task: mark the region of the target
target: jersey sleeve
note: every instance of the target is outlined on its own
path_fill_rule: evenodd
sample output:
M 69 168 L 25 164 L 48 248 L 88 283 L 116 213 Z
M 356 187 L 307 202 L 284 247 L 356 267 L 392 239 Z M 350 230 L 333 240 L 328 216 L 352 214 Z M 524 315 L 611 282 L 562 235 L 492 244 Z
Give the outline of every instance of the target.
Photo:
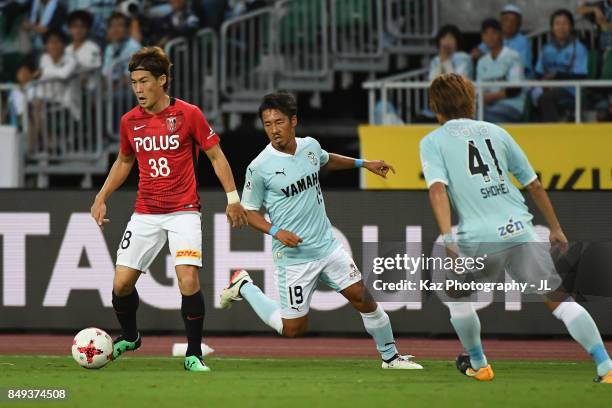
M 423 172 L 428 189 L 436 182 L 441 182 L 446 185 L 448 185 L 448 177 L 446 168 L 440 152 L 430 138 L 424 138 L 420 144 L 420 156 Z
M 123 116 L 120 123 L 120 153 L 126 156 L 130 156 L 135 153 L 129 139 L 127 121 Z
M 321 167 L 325 166 L 328 162 L 330 157 L 328 152 L 325 150 L 321 148 L 320 151 L 320 167 Z
M 507 161 L 508 159 L 508 169 L 516 178 L 522 186 L 526 186 L 535 180 L 537 176 L 526 155 L 516 141 L 504 130 L 502 130 L 508 154 Z
M 243 189 L 241 203 L 246 210 L 252 210 L 256 211 L 260 210 L 264 202 L 265 184 L 262 176 L 256 167 L 251 163 L 247 168 L 244 187 Z
M 190 119 L 192 123 L 193 129 L 192 135 L 198 145 L 204 150 L 208 150 L 220 142 L 220 138 L 210 126 L 201 110 L 197 107 L 193 109 Z

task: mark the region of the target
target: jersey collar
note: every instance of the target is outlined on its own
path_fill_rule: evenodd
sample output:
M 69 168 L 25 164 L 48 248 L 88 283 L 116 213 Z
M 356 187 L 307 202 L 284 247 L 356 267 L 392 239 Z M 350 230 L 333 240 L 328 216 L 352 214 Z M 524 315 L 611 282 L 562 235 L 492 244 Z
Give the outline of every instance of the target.
M 294 157 L 300 149 L 303 143 L 303 138 L 300 138 L 296 137 L 296 143 L 297 145 L 295 154 L 293 155 L 279 151 L 274 148 L 270 142 L 266 147 L 266 148 L 270 154 L 275 155 L 281 157 Z

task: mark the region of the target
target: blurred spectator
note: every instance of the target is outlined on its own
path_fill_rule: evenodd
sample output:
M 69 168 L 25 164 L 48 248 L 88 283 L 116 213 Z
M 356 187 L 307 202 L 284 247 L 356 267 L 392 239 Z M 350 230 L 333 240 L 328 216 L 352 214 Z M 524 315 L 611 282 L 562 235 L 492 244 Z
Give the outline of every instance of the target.
M 102 63 L 102 57 L 100 47 L 94 42 L 88 38 L 89 32 L 93 22 L 93 15 L 84 10 L 76 10 L 69 14 L 68 19 L 68 27 L 72 40 L 72 44 L 67 47 L 66 53 L 71 56 L 77 61 L 77 71 L 85 71 L 101 67 Z
M 170 40 L 177 37 L 191 37 L 198 30 L 200 22 L 198 17 L 189 9 L 187 0 L 168 0 L 172 8 L 172 12 L 160 20 L 158 24 L 156 24 L 156 30 L 159 36 L 157 41 L 157 45 L 162 47 Z
M 501 27 L 504 39 L 503 44 L 519 53 L 527 77 L 532 77 L 532 53 L 531 46 L 528 39 L 520 31 L 522 23 L 522 11 L 518 6 L 511 4 L 507 4 L 502 10 L 500 15 Z M 476 60 L 489 51 L 483 41 L 479 46 L 472 51 L 472 57 Z
M 546 44 L 541 51 L 537 62 L 535 71 L 538 78 L 548 80 L 579 79 L 586 78 L 588 71 L 588 52 L 586 48 L 576 37 L 574 33 L 574 21 L 571 12 L 565 9 L 556 10 L 551 16 L 550 22 L 552 41 Z M 542 121 L 547 122 L 557 122 L 561 120 L 564 111 L 574 110 L 575 88 L 555 88 L 545 89 L 537 88 L 532 91 L 532 100 L 537 107 Z
M 460 31 L 455 25 L 446 25 L 440 29 L 436 37 L 436 43 L 438 47 L 438 55 L 431 61 L 429 69 L 429 80 L 431 81 L 442 74 L 453 73 L 457 73 L 471 79 L 473 78 L 473 72 L 472 61 L 469 55 L 462 51 L 458 51 L 462 41 L 462 36 Z
M 112 74 L 113 77 L 120 76 L 127 72 L 127 61 L 133 53 L 142 48 L 141 44 L 130 36 L 130 31 L 131 19 L 122 13 L 116 12 L 111 15 L 108 22 L 107 37 L 108 43 L 104 51 L 103 74 L 107 76 Z M 121 60 L 125 60 L 126 62 L 118 71 L 111 72 L 112 67 L 115 62 Z
M 519 54 L 503 44 L 501 25 L 499 21 L 494 19 L 486 19 L 482 24 L 481 32 L 482 40 L 490 51 L 477 62 L 477 82 L 499 81 L 519 82 L 524 79 L 523 67 Z M 484 104 L 484 120 L 495 123 L 504 122 L 517 122 L 521 120 L 524 106 L 524 93 L 521 89 L 505 88 L 488 89 L 483 90 Z
M 604 51 L 612 49 L 612 0 L 604 0 L 582 6 L 577 9 L 577 13 L 584 15 L 596 24 L 599 30 L 599 46 L 600 50 Z
M 45 48 L 46 52 L 42 56 L 39 63 L 40 80 L 67 80 L 74 76 L 77 71 L 77 61 L 65 52 L 67 41 L 65 34 L 59 30 L 50 30 L 44 35 Z M 80 110 L 76 95 L 76 82 L 66 82 L 54 81 L 54 82 L 42 85 L 36 92 L 36 96 L 43 99 L 57 102 L 64 107 L 69 109 L 75 118 L 80 118 Z
M 64 22 L 66 15 L 66 10 L 63 4 L 58 0 L 34 0 L 30 12 L 30 18 L 22 24 L 22 30 L 29 33 L 31 38 L 33 48 L 37 50 L 41 49 L 43 45 L 43 36 L 50 30 L 60 30 Z
M 22 128 L 23 122 L 23 116 L 27 107 L 27 100 L 32 98 L 32 89 L 27 89 L 27 84 L 34 79 L 34 77 L 36 70 L 34 58 L 26 58 L 21 61 L 17 68 L 15 78 L 16 86 L 11 91 L 8 101 L 9 114 L 10 124 L 19 128 Z
M 31 43 L 29 33 L 21 29 L 22 22 L 29 18 L 29 5 L 22 0 L 9 0 L 7 1 L 0 1 L 0 82 L 11 82 L 14 80 L 16 71 L 24 57 L 31 49 Z
M 27 96 L 32 98 L 28 128 L 28 144 L 31 149 L 39 145 L 40 140 L 43 146 L 56 149 L 55 141 L 49 138 L 50 125 L 58 123 L 52 117 L 67 109 L 74 120 L 80 120 L 80 103 L 78 97 L 78 82 L 69 79 L 76 73 L 77 63 L 74 58 L 66 54 L 65 50 L 67 39 L 62 30 L 49 29 L 44 36 L 45 52 L 42 56 L 39 63 L 39 70 L 34 74 L 41 82 L 33 84 L 32 94 Z
M 269 3 L 265 0 L 229 0 L 229 10 L 227 18 L 233 18 L 255 10 L 259 8 L 266 7 Z
M 114 10 L 117 2 L 116 0 L 66 0 L 67 7 L 67 11 L 69 14 L 77 10 L 85 10 L 92 14 L 93 20 L 89 32 L 89 38 L 99 45 L 103 45 L 105 41 L 106 31 L 106 22 Z
M 228 0 L 193 0 L 193 9 L 198 17 L 203 28 L 211 28 L 216 31 L 219 29 L 223 22 L 228 11 Z

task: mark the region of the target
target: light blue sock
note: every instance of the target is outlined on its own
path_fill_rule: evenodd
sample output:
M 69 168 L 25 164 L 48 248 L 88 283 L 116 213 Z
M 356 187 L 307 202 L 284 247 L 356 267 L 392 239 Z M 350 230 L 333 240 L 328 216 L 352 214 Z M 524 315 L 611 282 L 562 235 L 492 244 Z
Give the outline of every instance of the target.
M 245 298 L 262 321 L 282 335 L 283 325 L 282 319 L 280 313 L 280 305 L 276 302 L 267 296 L 255 285 L 251 282 L 246 282 L 240 289 L 240 293 L 243 298 Z
M 477 370 L 488 365 L 488 363 L 482 347 L 480 335 L 481 327 L 478 316 L 470 303 L 466 302 L 454 302 L 449 305 L 451 316 L 451 322 L 458 336 L 463 347 L 470 357 L 470 363 L 473 369 Z
M 553 314 L 559 319 L 563 321 L 573 339 L 577 341 L 592 357 L 596 365 L 598 375 L 603 376 L 612 370 L 612 363 L 604 346 L 601 336 L 595 323 L 587 310 L 574 301 L 564 301 L 554 310 Z
M 373 338 L 376 344 L 376 347 L 383 360 L 388 361 L 398 354 L 389 317 L 379 304 L 374 312 L 366 313 L 361 313 L 362 319 L 366 330 Z

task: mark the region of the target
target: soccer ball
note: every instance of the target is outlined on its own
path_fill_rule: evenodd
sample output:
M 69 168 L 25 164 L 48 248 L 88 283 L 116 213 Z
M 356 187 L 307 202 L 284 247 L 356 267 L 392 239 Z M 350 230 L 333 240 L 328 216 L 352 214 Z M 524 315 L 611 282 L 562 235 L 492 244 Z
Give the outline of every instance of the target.
M 72 343 L 72 355 L 75 361 L 84 368 L 91 369 L 97 369 L 103 367 L 112 360 L 113 348 L 113 342 L 110 336 L 103 330 L 91 327 L 82 330 L 76 335 Z

